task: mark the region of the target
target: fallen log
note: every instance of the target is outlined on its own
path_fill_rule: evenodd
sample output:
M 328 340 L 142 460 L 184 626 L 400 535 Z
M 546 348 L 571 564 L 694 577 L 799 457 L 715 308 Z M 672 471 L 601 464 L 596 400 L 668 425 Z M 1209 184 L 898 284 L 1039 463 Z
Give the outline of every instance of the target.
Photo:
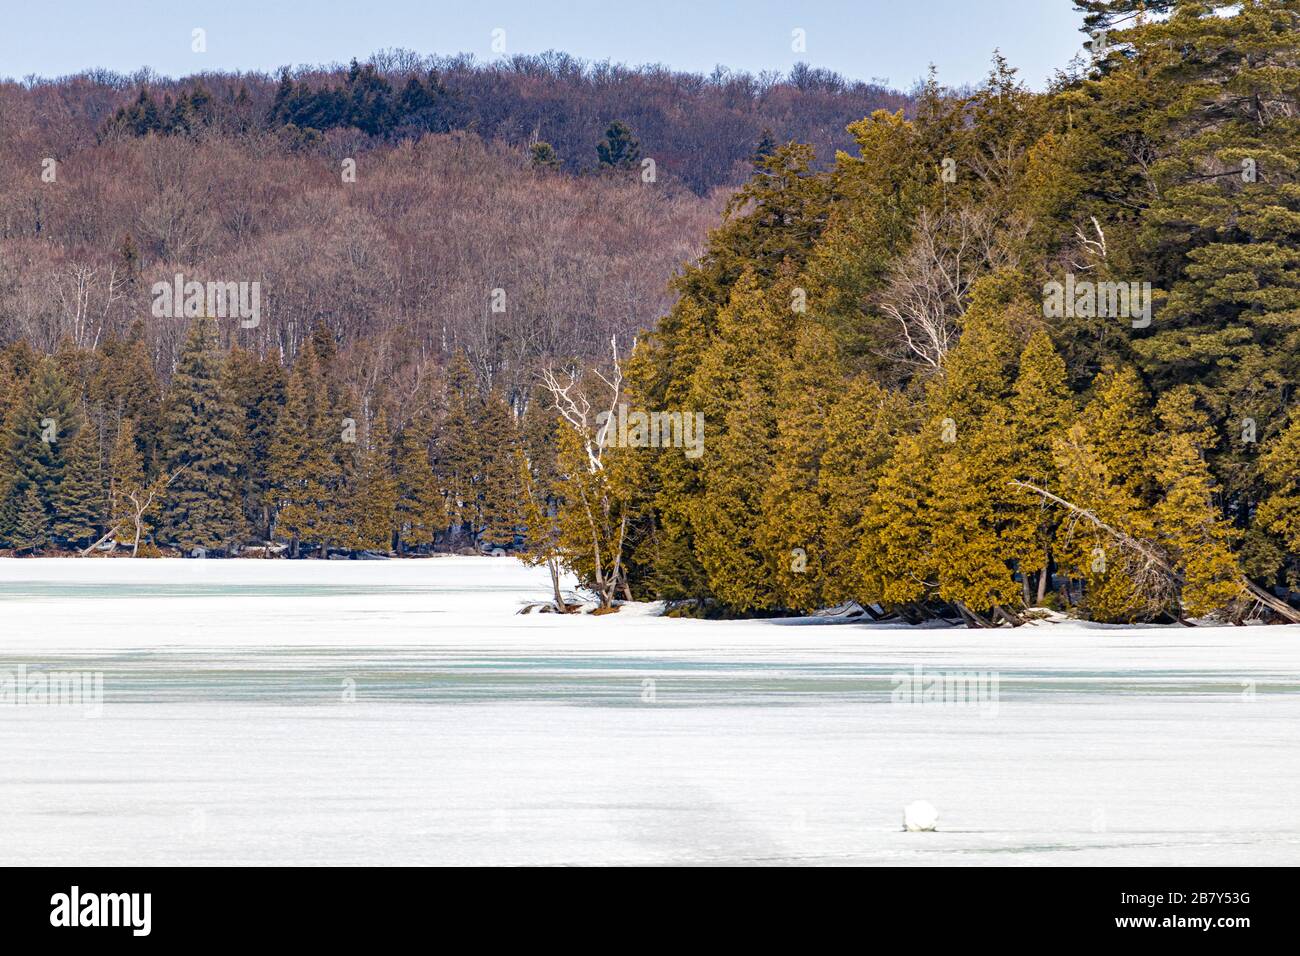
M 1030 491 L 1049 501 L 1062 507 L 1110 535 L 1123 547 L 1128 548 L 1140 554 L 1177 586 L 1181 587 L 1185 581 L 1183 575 L 1167 563 L 1164 558 L 1140 540 L 1117 529 L 1103 521 L 1092 511 L 1077 505 L 1029 482 L 1014 480 L 1008 483 L 1017 489 Z M 1291 623 L 1300 623 L 1300 611 L 1260 587 L 1244 575 L 1240 573 L 1238 581 L 1244 592 L 1248 593 L 1260 603 Z

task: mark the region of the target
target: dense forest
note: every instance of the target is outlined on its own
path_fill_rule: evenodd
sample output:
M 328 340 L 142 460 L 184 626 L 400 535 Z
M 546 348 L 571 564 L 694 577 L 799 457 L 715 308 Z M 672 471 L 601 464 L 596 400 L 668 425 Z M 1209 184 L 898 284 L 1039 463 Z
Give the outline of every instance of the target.
M 1248 0 L 1233 7 L 1190 0 L 1083 0 L 1091 60 L 1070 66 L 1045 93 L 1027 91 L 999 56 L 984 86 L 963 96 L 928 83 L 911 118 L 881 110 L 849 127 L 859 148 L 822 172 L 798 143 L 780 148 L 736 197 L 701 259 L 677 281 L 678 303 L 629 358 L 586 383 L 585 404 L 553 384 L 564 419 L 559 516 L 534 542 L 534 556 L 569 564 L 611 600 L 623 590 L 673 600 L 686 613 L 762 614 L 854 603 L 872 616 L 949 617 L 977 626 L 1020 623 L 1044 602 L 1105 622 L 1180 620 L 1203 616 L 1300 621 L 1300 613 L 1279 598 L 1300 569 L 1300 417 L 1295 411 L 1300 351 L 1300 9 L 1296 0 Z M 589 412 L 618 404 L 651 413 L 681 411 L 706 422 L 703 455 L 665 448 L 663 417 L 620 415 L 614 434 Z
M 669 281 L 682 263 L 698 257 L 705 232 L 759 157 L 786 140 L 814 142 L 827 162 L 850 141 L 844 127 L 877 106 L 903 106 L 908 97 L 801 65 L 788 77 L 717 73 L 713 77 L 579 61 L 556 53 L 484 64 L 391 51 L 363 65 L 283 71 L 280 76 L 209 74 L 178 80 L 97 72 L 59 79 L 0 82 L 0 344 L 22 338 L 47 353 L 64 341 L 91 350 L 150 313 L 152 283 L 181 273 L 198 281 L 258 282 L 263 298 L 259 324 L 239 334 L 240 345 L 291 362 L 315 323 L 325 323 L 346 351 L 362 340 L 382 339 L 388 377 L 410 364 L 441 364 L 464 350 L 485 387 L 500 386 L 519 400 L 540 356 L 588 356 L 613 334 L 628 342 L 672 305 Z M 184 323 L 147 322 L 144 332 L 157 372 L 165 382 L 179 358 Z
M 1300 620 L 1283 597 L 1300 572 L 1300 185 L 1300 1 L 1081 0 L 1090 51 L 1041 92 L 1028 90 L 1000 55 L 978 89 L 948 90 L 933 75 L 908 102 L 864 109 L 844 125 L 853 146 L 826 163 L 829 133 L 772 122 L 793 101 L 845 103 L 881 92 L 825 79 L 741 87 L 747 146 L 718 144 L 730 170 L 647 180 L 641 156 L 666 156 L 643 112 L 586 110 L 587 160 L 550 125 L 496 126 L 484 119 L 502 88 L 582 91 L 582 103 L 600 103 L 599 69 L 469 70 L 497 93 L 482 96 L 449 64 L 382 64 L 266 82 L 131 90 L 92 78 L 4 91 L 0 119 L 29 165 L 3 174 L 0 397 L 6 469 L 0 476 L 0 542 L 22 555 L 61 548 L 312 554 L 504 545 L 553 570 L 571 569 L 607 609 L 623 599 L 661 598 L 686 615 L 777 614 L 854 604 L 868 616 L 1014 626 L 1052 605 L 1098 621 Z M 178 318 L 157 318 L 157 281 L 173 275 L 262 282 L 271 304 L 253 325 L 211 313 L 212 295 Z M 71 104 L 63 130 L 94 130 L 42 181 L 38 135 L 13 106 L 44 97 Z M 656 103 L 689 96 L 656 70 L 618 74 Z M 726 78 L 712 78 L 688 95 L 726 111 Z M 739 166 L 750 172 L 735 192 L 699 195 Z M 701 247 L 691 247 L 707 216 L 722 217 Z M 354 183 L 331 164 L 357 158 Z
M 910 96 L 879 84 L 848 80 L 829 71 L 798 63 L 789 73 L 767 72 L 756 76 L 719 67 L 708 77 L 661 67 L 586 62 L 562 53 L 512 56 L 485 64 L 468 57 L 422 57 L 408 50 L 389 50 L 346 66 L 286 68 L 276 75 L 206 73 L 177 80 L 142 71 L 130 77 L 101 70 L 59 79 L 0 82 L 0 113 L 6 116 L 6 138 L 25 155 L 63 157 L 113 136 L 274 133 L 282 144 L 336 158 L 432 133 L 471 132 L 485 140 L 529 150 L 542 143 L 551 162 L 571 173 L 595 172 L 603 164 L 596 148 L 616 120 L 633 132 L 645 157 L 654 158 L 660 175 L 702 195 L 719 186 L 735 186 L 747 175 L 754 148 L 766 136 L 809 143 L 829 162 L 837 149 L 851 147 L 845 125 L 879 108 L 897 110 L 910 104 Z

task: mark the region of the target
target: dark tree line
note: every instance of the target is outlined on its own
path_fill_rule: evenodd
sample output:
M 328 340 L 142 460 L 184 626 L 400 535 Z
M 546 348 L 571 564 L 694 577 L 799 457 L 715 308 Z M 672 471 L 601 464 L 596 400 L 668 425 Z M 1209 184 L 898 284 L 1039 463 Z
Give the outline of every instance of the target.
M 285 70 L 277 74 L 205 74 L 176 80 L 144 72 L 131 76 L 98 71 L 31 84 L 0 83 L 0 111 L 41 124 L 45 155 L 58 155 L 110 131 L 134 135 L 186 132 L 207 128 L 226 134 L 281 130 L 299 148 L 329 149 L 330 133 L 355 132 L 370 140 L 389 141 L 428 133 L 470 129 L 485 139 L 525 148 L 541 140 L 552 147 L 560 167 L 571 173 L 593 170 L 601 163 L 596 151 L 611 122 L 619 119 L 639 138 L 643 154 L 654 158 L 662 176 L 681 182 L 698 194 L 740 182 L 765 131 L 782 141 L 808 142 L 826 162 L 852 143 L 844 127 L 877 108 L 907 108 L 911 97 L 876 84 L 851 81 L 829 71 L 798 64 L 788 75 L 716 71 L 708 77 L 661 68 L 586 62 L 559 52 L 481 63 L 470 57 L 425 57 L 399 50 L 379 52 L 366 63 Z

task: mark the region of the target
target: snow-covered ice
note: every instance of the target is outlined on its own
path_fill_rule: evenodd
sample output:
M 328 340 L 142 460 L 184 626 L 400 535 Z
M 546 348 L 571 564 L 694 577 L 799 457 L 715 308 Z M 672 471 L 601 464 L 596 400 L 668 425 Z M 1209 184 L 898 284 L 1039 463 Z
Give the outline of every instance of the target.
M 485 863 L 1300 864 L 1300 627 L 1110 628 L 1068 623 L 993 631 L 780 621 L 711 622 L 662 619 L 640 605 L 606 617 L 515 614 L 524 602 L 546 598 L 548 577 L 511 559 L 443 557 L 401 562 L 0 560 L 0 675 L 91 672 L 103 675 L 103 712 L 33 703 L 0 707 L 0 862 L 14 864 Z M 923 799 L 941 812 L 937 832 L 903 832 L 901 808 Z M 935 687 L 966 693 L 966 705 L 946 705 L 899 688 Z

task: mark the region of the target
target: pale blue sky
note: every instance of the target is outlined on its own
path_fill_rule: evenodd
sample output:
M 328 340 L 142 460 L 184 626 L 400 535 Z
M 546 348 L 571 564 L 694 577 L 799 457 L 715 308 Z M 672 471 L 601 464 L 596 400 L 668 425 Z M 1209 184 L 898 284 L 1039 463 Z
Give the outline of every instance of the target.
M 0 77 L 56 76 L 98 66 L 129 73 L 144 65 L 172 77 L 205 70 L 273 70 L 282 65 L 346 61 L 388 47 L 404 47 L 423 53 L 471 53 L 480 59 L 493 60 L 492 30 L 503 29 L 508 52 L 536 53 L 555 48 L 586 59 L 610 59 L 631 64 L 662 63 L 677 69 L 708 73 L 716 64 L 757 72 L 764 69 L 786 70 L 799 59 L 859 79 L 883 78 L 902 89 L 923 75 L 929 62 L 938 64 L 942 81 L 955 85 L 983 78 L 994 48 L 999 46 L 1026 82 L 1038 87 L 1081 48 L 1078 19 L 1069 0 L 827 0 L 821 2 L 672 0 L 621 3 L 608 0 L 463 0 L 455 3 L 436 0 L 63 0 L 55 4 L 4 0 L 0 20 Z M 196 26 L 207 30 L 207 53 L 191 52 L 191 32 Z M 806 32 L 806 53 L 791 50 L 794 29 Z

